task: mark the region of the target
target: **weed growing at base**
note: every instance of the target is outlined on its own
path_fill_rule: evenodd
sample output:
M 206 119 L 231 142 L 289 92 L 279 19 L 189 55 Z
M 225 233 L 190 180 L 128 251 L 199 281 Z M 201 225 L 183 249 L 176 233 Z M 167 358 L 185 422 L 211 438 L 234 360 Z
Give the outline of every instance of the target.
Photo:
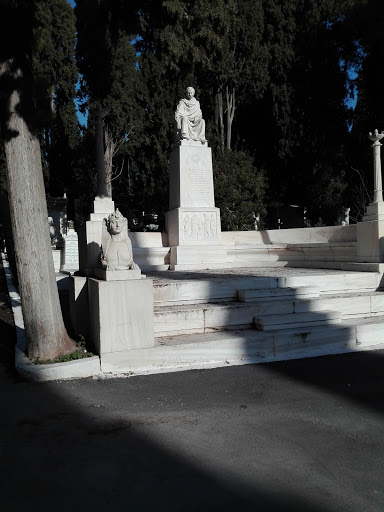
M 54 360 L 37 361 L 33 364 L 45 364 L 62 363 L 71 361 L 91 357 L 95 355 L 87 349 L 87 343 L 83 335 L 79 335 L 79 340 L 76 345 L 77 345 L 78 350 L 70 354 L 65 355 L 56 357 Z

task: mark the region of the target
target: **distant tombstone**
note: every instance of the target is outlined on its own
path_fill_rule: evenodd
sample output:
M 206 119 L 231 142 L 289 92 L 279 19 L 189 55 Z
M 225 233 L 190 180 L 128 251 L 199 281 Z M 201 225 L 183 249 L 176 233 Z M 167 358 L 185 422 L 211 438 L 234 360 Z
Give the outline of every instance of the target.
M 319 218 L 316 224 L 315 223 L 315 227 L 324 227 L 327 225 L 325 224 L 324 223 L 322 217 L 319 217 Z
M 61 253 L 61 264 L 60 269 L 61 271 L 72 272 L 78 271 L 79 267 L 79 257 L 78 240 L 78 236 L 76 232 L 73 228 L 73 222 L 69 222 L 68 225 L 70 226 L 66 235 L 64 235 L 64 247 Z
M 65 193 L 63 197 L 47 197 L 48 218 L 50 233 L 52 244 L 59 248 L 63 248 L 63 235 L 65 235 L 67 231 L 67 206 L 68 200 Z

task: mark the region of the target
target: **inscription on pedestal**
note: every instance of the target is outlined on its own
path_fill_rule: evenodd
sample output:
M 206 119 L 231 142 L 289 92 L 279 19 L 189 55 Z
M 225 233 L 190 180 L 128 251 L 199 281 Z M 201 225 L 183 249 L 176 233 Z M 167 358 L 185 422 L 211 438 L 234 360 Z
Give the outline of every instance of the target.
M 197 155 L 193 155 L 185 160 L 184 175 L 184 185 L 189 197 L 198 199 L 200 205 L 204 205 L 211 206 L 212 202 L 212 177 L 209 165 Z

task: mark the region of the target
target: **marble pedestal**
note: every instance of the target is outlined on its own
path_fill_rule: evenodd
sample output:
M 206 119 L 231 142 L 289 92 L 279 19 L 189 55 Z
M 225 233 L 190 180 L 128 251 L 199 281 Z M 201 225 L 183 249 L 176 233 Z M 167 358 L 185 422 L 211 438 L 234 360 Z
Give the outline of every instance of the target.
M 363 222 L 357 223 L 357 262 L 362 263 L 384 263 L 384 202 L 378 202 L 376 203 L 371 203 L 367 209 L 367 215 L 363 217 Z
M 169 203 L 170 209 L 165 215 L 166 230 L 168 234 L 168 241 L 171 248 L 170 257 L 170 269 L 207 268 L 207 264 L 217 266 L 226 261 L 226 256 L 219 246 L 219 239 L 221 231 L 220 216 L 220 210 L 215 207 L 211 150 L 206 143 L 182 140 L 173 150 L 170 159 L 170 186 Z
M 116 281 L 103 281 L 93 278 L 88 278 L 88 287 L 90 326 L 91 337 L 96 350 L 100 354 L 125 351 L 142 348 L 149 348 L 155 346 L 153 319 L 153 284 L 151 279 L 135 279 Z

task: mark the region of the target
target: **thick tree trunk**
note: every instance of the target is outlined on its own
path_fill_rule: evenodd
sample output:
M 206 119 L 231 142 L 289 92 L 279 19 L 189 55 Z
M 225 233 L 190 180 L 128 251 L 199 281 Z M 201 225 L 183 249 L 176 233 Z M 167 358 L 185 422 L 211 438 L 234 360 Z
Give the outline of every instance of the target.
M 63 322 L 55 276 L 50 239 L 39 143 L 38 138 L 31 132 L 20 111 L 20 94 L 16 89 L 9 95 L 8 106 L 8 117 L 5 121 L 4 136 L 7 170 L 9 200 L 20 292 L 29 357 L 35 360 L 48 360 L 75 350 L 76 344 L 68 335 Z M 8 66 L 4 64 L 0 69 L 0 74 L 7 72 Z M 19 70 L 12 78 L 22 79 L 22 74 Z

